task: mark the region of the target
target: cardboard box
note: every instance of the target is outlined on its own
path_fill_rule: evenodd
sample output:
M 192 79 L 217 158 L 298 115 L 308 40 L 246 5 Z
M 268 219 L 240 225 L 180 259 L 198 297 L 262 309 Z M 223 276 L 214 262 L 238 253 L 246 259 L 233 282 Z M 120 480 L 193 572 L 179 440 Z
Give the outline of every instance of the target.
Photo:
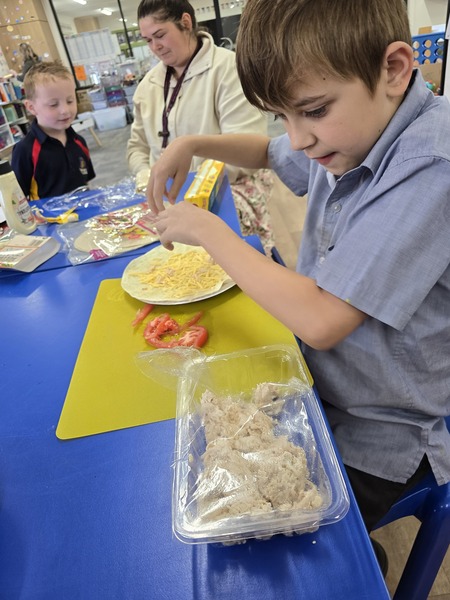
M 225 175 L 225 166 L 223 162 L 206 159 L 200 166 L 191 184 L 184 197 L 184 200 L 188 201 L 201 208 L 210 210 L 217 199 L 220 193 L 221 186 Z
M 87 90 L 77 90 L 76 94 L 77 98 L 77 112 L 80 113 L 92 111 L 93 107 Z

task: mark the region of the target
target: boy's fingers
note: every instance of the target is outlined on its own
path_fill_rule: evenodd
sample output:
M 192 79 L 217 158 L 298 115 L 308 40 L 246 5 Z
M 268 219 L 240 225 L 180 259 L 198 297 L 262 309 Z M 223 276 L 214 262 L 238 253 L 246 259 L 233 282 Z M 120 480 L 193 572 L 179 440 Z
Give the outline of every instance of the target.
M 186 178 L 178 171 L 175 175 L 168 195 L 168 199 L 171 204 L 174 204 L 178 196 Z
M 146 194 L 147 202 L 151 211 L 157 214 L 162 210 L 164 210 L 163 197 L 166 192 L 165 185 L 165 181 L 161 179 L 160 181 L 152 174 L 150 177 L 147 187 Z

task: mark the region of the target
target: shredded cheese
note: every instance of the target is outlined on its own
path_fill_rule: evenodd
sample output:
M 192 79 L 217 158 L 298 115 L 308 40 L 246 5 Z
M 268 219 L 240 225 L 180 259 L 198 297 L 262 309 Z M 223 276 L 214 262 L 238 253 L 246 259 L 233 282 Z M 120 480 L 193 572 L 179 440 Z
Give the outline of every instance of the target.
M 143 284 L 166 291 L 168 296 L 174 299 L 186 298 L 199 292 L 206 293 L 220 288 L 223 283 L 229 279 L 225 271 L 217 265 L 203 248 L 196 248 L 180 254 L 171 254 L 167 259 L 161 258 L 155 259 L 150 268 L 149 272 L 139 272 L 131 273 Z

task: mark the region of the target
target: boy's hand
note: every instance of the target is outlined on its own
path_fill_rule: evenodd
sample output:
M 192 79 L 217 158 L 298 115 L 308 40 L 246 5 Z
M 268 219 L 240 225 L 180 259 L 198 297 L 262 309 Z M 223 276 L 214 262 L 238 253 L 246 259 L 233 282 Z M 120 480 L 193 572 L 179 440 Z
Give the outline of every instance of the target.
M 160 236 L 161 244 L 169 250 L 173 249 L 173 242 L 177 242 L 195 246 L 202 245 L 202 242 L 207 232 L 210 237 L 212 232 L 220 221 L 218 217 L 208 211 L 198 207 L 188 202 L 183 201 L 160 212 L 155 223 L 156 228 Z
M 181 188 L 188 175 L 193 155 L 189 150 L 189 145 L 187 141 L 182 138 L 177 138 L 166 148 L 160 158 L 152 168 L 146 191 L 147 201 L 151 211 L 157 214 L 164 210 L 163 199 L 165 196 L 171 204 L 174 204 Z M 173 181 L 170 191 L 167 190 L 167 182 L 171 177 Z

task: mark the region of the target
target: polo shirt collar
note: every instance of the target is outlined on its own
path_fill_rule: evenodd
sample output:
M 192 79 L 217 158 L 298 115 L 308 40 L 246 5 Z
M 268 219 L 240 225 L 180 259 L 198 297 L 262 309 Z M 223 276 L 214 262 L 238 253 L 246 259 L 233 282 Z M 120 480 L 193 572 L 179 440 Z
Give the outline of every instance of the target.
M 40 143 L 42 144 L 48 139 L 54 139 L 47 135 L 41 128 L 38 123 L 36 119 L 34 119 L 31 125 L 31 130 Z M 66 132 L 67 138 L 75 138 L 75 132 L 70 125 Z

